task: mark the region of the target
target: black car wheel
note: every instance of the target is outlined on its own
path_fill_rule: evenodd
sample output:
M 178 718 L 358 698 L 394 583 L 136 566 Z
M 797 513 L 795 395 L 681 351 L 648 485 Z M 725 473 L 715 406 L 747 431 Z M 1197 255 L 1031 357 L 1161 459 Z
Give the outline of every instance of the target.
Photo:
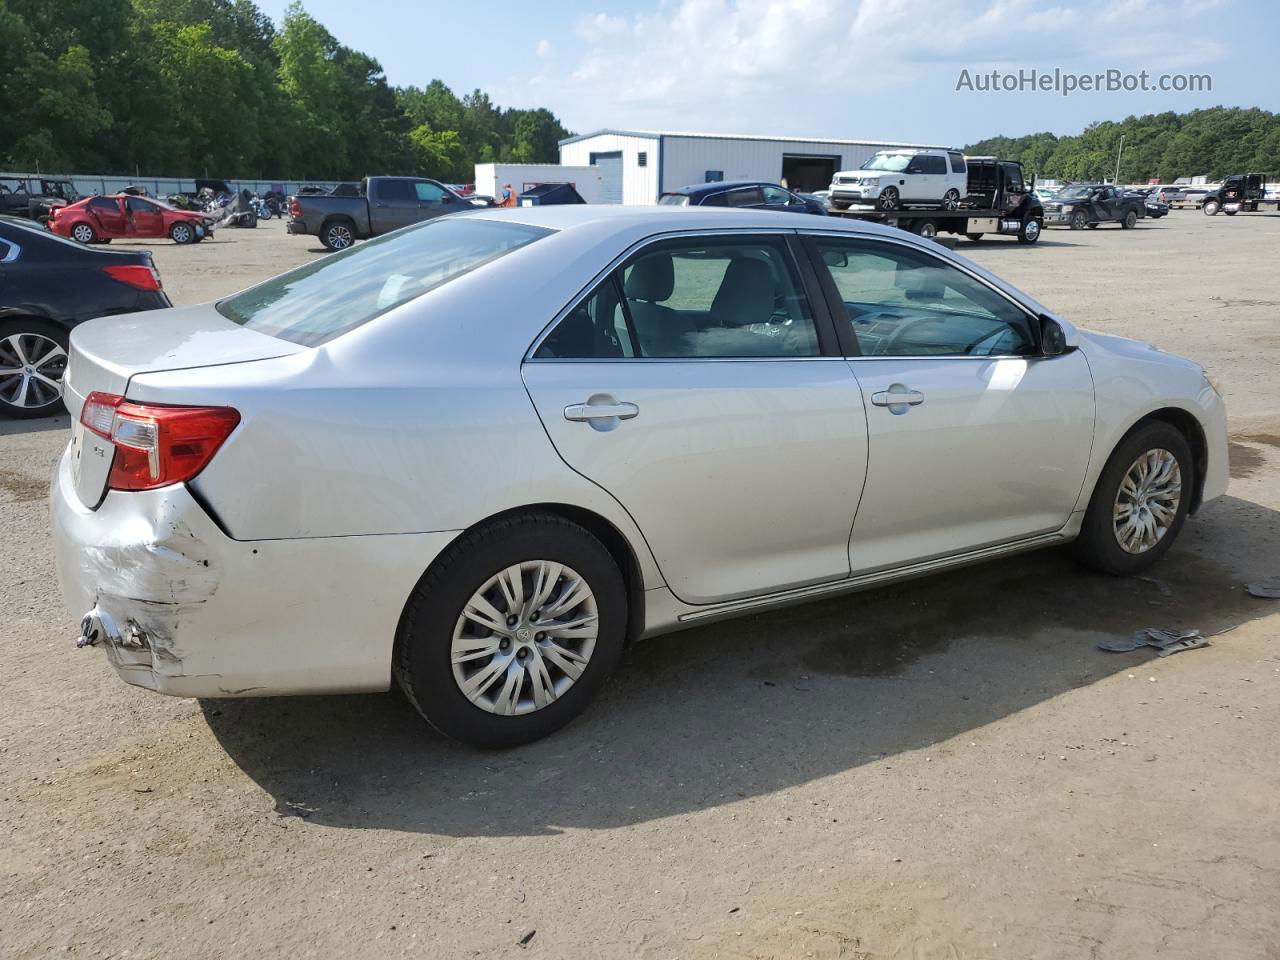
M 1202 208 L 1205 215 L 1210 216 L 1214 216 L 1219 212 L 1220 208 L 1219 202 L 1216 200 L 1206 200 L 1204 203 Z
M 1019 243 L 1026 244 L 1035 244 L 1039 239 L 1043 230 L 1043 224 L 1041 219 L 1037 217 L 1030 217 L 1024 221 L 1017 237 Z
M 1081 210 L 1077 210 L 1071 216 L 1069 223 L 1071 230 L 1080 230 L 1089 225 L 1087 214 Z
M 344 221 L 335 221 L 325 226 L 322 231 L 320 237 L 322 244 L 331 251 L 339 251 L 347 249 L 354 244 L 354 232 L 350 224 Z
M 1125 215 L 1121 222 L 1122 229 L 1133 229 L 1136 225 L 1138 218 L 1137 213 L 1130 209 Z
M 980 232 L 975 233 L 971 232 L 965 234 L 966 238 L 972 241 L 976 242 L 980 240 L 985 235 Z
M 493 522 L 462 536 L 433 564 L 414 590 L 401 617 L 393 663 L 396 680 L 416 708 L 432 726 L 448 736 L 481 747 L 509 747 L 529 742 L 554 732 L 582 712 L 599 691 L 621 654 L 626 631 L 628 601 L 623 578 L 611 554 L 592 533 L 556 515 L 532 514 Z
M 36 319 L 15 319 L 0 324 L 0 412 L 10 417 L 23 419 L 53 415 L 62 412 L 62 381 L 67 363 L 68 333 L 60 327 Z
M 916 221 L 913 228 L 913 232 L 922 237 L 930 239 L 935 239 L 938 231 L 936 221 L 927 218 Z

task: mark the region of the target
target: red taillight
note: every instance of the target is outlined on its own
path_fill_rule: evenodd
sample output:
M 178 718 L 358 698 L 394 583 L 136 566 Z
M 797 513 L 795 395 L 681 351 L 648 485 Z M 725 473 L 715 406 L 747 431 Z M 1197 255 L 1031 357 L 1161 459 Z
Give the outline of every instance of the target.
M 302 211 L 300 203 L 296 197 L 290 197 L 288 202 L 290 218 L 299 219 L 302 217 Z
M 153 266 L 143 265 L 119 265 L 103 267 L 102 271 L 114 279 L 143 291 L 156 292 L 161 291 L 162 285 L 158 271 Z
M 221 407 L 165 406 L 134 403 L 116 395 L 94 392 L 86 400 L 79 420 L 88 430 L 113 442 L 115 450 L 107 488 L 118 490 L 143 490 L 189 481 L 203 469 L 240 421 L 240 414 L 234 409 Z

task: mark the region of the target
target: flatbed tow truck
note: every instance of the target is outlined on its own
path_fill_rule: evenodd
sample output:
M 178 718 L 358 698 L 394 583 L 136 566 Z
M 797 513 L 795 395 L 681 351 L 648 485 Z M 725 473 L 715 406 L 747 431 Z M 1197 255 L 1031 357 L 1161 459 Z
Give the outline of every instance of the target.
M 1013 235 L 1020 243 L 1035 244 L 1043 232 L 1044 208 L 1025 177 L 1020 163 L 989 157 L 966 157 L 968 180 L 967 195 L 956 210 L 908 207 L 886 211 L 869 204 L 829 210 L 830 215 L 876 222 L 906 230 L 928 238 L 935 238 L 940 233 L 958 234 L 976 242 L 987 234 Z

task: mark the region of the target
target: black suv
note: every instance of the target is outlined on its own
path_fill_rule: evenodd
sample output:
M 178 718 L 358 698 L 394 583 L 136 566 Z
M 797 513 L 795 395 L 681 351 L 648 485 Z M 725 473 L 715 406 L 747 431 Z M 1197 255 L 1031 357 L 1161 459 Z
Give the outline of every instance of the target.
M 818 199 L 801 195 L 775 184 L 757 181 L 721 181 L 687 186 L 663 193 L 658 201 L 660 205 L 738 207 L 787 211 L 823 215 L 827 215 L 827 209 Z

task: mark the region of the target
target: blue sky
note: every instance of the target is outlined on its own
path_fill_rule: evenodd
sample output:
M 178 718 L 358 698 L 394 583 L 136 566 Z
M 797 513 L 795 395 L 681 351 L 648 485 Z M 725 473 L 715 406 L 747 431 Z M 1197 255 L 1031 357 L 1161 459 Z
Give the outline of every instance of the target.
M 1089 121 L 1222 104 L 1280 110 L 1280 70 L 1271 40 L 1280 30 L 1280 5 L 1273 0 L 702 0 L 493 0 L 475 5 L 377 0 L 304 0 L 305 7 L 344 43 L 377 57 L 393 84 L 424 84 L 438 76 L 459 94 L 479 86 L 503 106 L 547 106 L 578 133 L 608 126 L 964 144 L 999 133 L 1014 135 L 1047 129 L 1059 134 L 1079 132 Z M 955 90 L 961 72 L 1032 70 L 1078 72 L 1209 73 L 1212 92 L 979 93 Z M 278 23 L 289 0 L 257 0 Z

